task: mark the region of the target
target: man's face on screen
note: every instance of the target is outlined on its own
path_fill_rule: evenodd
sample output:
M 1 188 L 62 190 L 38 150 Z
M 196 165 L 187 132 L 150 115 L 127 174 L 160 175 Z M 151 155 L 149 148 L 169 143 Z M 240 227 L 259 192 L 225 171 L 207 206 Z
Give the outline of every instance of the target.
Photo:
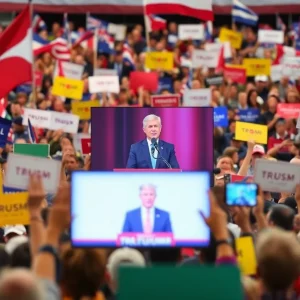
M 153 138 L 159 138 L 161 131 L 161 125 L 159 121 L 157 120 L 150 120 L 152 121 L 148 121 L 146 127 L 143 128 L 144 132 L 149 140 L 151 140 Z
M 156 197 L 156 193 L 154 189 L 149 187 L 145 187 L 140 193 L 140 199 L 142 200 L 142 204 L 145 208 L 149 208 L 148 209 L 153 207 Z

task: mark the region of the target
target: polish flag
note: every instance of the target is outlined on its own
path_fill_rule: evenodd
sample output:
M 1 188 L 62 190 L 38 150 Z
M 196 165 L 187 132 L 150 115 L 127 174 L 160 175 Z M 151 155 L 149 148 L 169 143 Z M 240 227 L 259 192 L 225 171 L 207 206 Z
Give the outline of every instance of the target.
M 190 1 L 182 0 L 145 0 L 145 11 L 146 15 L 157 14 L 175 14 L 188 16 L 207 21 L 213 21 L 212 0 L 188 0 Z
M 285 57 L 291 57 L 300 56 L 300 51 L 297 51 L 295 48 L 281 45 L 277 44 L 276 47 L 276 56 L 273 62 L 273 65 L 276 65 L 281 64 L 282 59 Z
M 147 23 L 147 27 L 150 32 L 156 31 L 163 30 L 167 28 L 167 21 L 164 19 L 154 15 L 149 15 L 147 16 L 146 17 Z
M 32 35 L 30 11 L 29 4 L 17 17 L 16 17 L 8 28 L 1 34 L 0 41 L 0 70 L 4 71 L 0 73 L 0 98 L 5 96 L 18 85 L 32 80 Z

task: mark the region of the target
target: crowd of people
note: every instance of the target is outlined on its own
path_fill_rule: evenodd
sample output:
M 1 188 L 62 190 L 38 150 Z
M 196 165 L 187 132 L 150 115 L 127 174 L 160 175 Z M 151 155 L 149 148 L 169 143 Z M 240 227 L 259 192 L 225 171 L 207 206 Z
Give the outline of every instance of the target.
M 148 44 L 141 25 L 137 25 L 127 32 L 126 40 L 116 42 L 111 53 L 98 53 L 96 61 L 92 51 L 79 45 L 71 49 L 71 62 L 84 66 L 84 90 L 82 101 L 98 100 L 101 107 L 151 107 L 151 92 L 141 86 L 138 91 L 131 90 L 129 77 L 131 70 L 145 71 L 145 52 L 150 51 L 173 51 L 175 68 L 171 71 L 157 70 L 160 78 L 169 78 L 172 82 L 170 88 L 163 87 L 154 94 L 181 94 L 180 106 L 184 105 L 182 97 L 185 89 L 211 88 L 211 107 L 227 106 L 229 127 L 214 127 L 215 168 L 221 169 L 215 177 L 215 185 L 209 193 L 211 213 L 205 220 L 211 231 L 211 241 L 208 248 L 193 249 L 192 254 L 181 249 L 157 249 L 142 251 L 135 249 L 75 249 L 70 246 L 69 228 L 71 220 L 70 211 L 70 172 L 80 169 L 90 170 L 90 155 L 84 157 L 73 148 L 73 136 L 60 130 L 54 131 L 36 128 L 37 142 L 41 144 L 50 144 L 50 157 L 62 160 L 60 187 L 55 195 L 46 195 L 40 177 L 34 176 L 30 177 L 28 205 L 30 224 L 25 226 L 21 224 L 4 227 L 0 233 L 1 244 L 0 251 L 0 299 L 38 300 L 43 299 L 112 299 L 118 298 L 118 267 L 124 264 L 142 267 L 163 263 L 179 266 L 208 264 L 225 265 L 238 265 L 235 238 L 246 236 L 252 237 L 256 248 L 257 271 L 251 278 L 241 274 L 241 281 L 246 299 L 300 299 L 300 246 L 297 238 L 300 231 L 300 186 L 291 194 L 260 191 L 257 197 L 257 206 L 252 209 L 248 207 L 230 208 L 225 204 L 224 174 L 234 174 L 253 177 L 256 158 L 263 158 L 300 164 L 300 137 L 296 119 L 283 119 L 277 113 L 277 106 L 281 103 L 300 104 L 300 79 L 292 82 L 288 76 L 284 76 L 276 83 L 267 76 L 248 77 L 245 85 L 240 85 L 225 77 L 216 85 L 210 84 L 208 79 L 216 76 L 216 70 L 209 68 L 194 69 L 187 63 L 194 49 L 203 49 L 205 44 L 217 41 L 220 28 L 214 28 L 212 37 L 205 41 L 182 41 L 169 38 L 178 34 L 177 23 L 170 22 L 165 30 L 150 32 Z M 13 151 L 13 144 L 29 142 L 28 128 L 22 124 L 24 107 L 70 113 L 72 99 L 65 99 L 52 93 L 53 77 L 56 62 L 51 53 L 46 52 L 35 58 L 34 69 L 43 73 L 42 85 L 33 91 L 26 91 L 19 87 L 9 93 L 2 115 L 12 120 L 12 132 L 4 148 L 0 148 L 2 173 L 5 177 L 7 156 Z M 235 127 L 239 117 L 239 109 L 257 108 L 261 113 L 255 123 L 268 126 L 268 145 L 257 145 L 252 141 L 245 142 L 235 139 Z M 239 65 L 244 58 L 251 58 L 263 53 L 263 57 L 275 60 L 277 47 L 263 49 L 257 41 L 257 29 L 242 26 L 243 41 L 241 49 L 231 49 L 230 64 Z M 120 93 L 90 94 L 88 87 L 88 77 L 93 75 L 94 69 L 116 69 L 120 82 Z M 53 22 L 51 32 L 43 28 L 37 33 L 44 39 L 52 40 L 63 35 L 63 26 Z M 134 64 L 129 64 L 123 60 L 124 42 L 132 49 Z M 80 121 L 78 133 L 89 133 L 90 120 Z M 285 45 L 294 46 L 291 36 L 285 31 Z M 231 299 L 229 295 L 220 295 L 220 299 Z M 69 28 L 75 31 L 75 25 L 70 22 Z M 223 76 L 221 71 L 217 76 Z

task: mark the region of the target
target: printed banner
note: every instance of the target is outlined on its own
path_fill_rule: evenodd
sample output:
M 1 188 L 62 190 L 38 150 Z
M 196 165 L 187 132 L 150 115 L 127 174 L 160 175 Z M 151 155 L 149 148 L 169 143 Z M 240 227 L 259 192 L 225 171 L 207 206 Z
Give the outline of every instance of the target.
M 116 41 L 122 41 L 126 39 L 126 35 L 127 27 L 124 25 L 120 24 L 108 23 L 108 33 L 114 35 Z
M 236 122 L 235 137 L 236 140 L 243 141 L 248 141 L 252 140 L 260 144 L 267 144 L 268 136 L 268 129 L 266 125 L 259 125 L 251 123 L 241 122 Z
M 130 88 L 136 91 L 142 86 L 145 88 L 143 89 L 153 92 L 157 91 L 158 85 L 158 73 L 156 72 L 143 72 L 135 71 L 130 73 Z
M 40 175 L 43 181 L 43 184 L 46 192 L 55 194 L 60 181 L 61 163 L 60 161 L 51 159 L 37 157 L 27 156 L 11 153 L 8 158 L 7 166 L 7 170 L 5 178 L 5 186 L 15 188 L 24 189 L 28 189 L 29 177 L 32 174 L 36 174 Z
M 252 77 L 258 75 L 265 75 L 270 76 L 271 72 L 271 60 L 269 59 L 263 59 L 251 58 L 247 58 L 243 60 L 243 66 L 245 67 L 247 76 L 250 77 Z
M 28 118 L 30 118 L 31 123 L 33 127 L 40 128 L 44 128 L 52 130 L 57 130 L 61 129 L 68 133 L 77 133 L 78 129 L 79 121 L 79 117 L 75 115 L 66 113 L 61 113 L 50 111 L 44 111 L 36 109 L 28 109 L 24 109 L 23 121 L 23 125 L 28 126 Z
M 0 117 L 0 148 L 4 148 L 6 145 L 7 139 L 11 126 L 12 122 L 11 121 Z
M 235 240 L 236 244 L 236 248 L 238 255 L 237 259 L 241 270 L 242 274 L 246 276 L 256 275 L 257 273 L 257 266 L 256 253 L 254 245 L 253 239 L 250 235 L 246 237 L 242 237 L 238 238 Z
M 82 98 L 83 90 L 83 81 L 81 80 L 67 78 L 59 76 L 55 77 L 53 86 L 52 90 L 52 94 L 55 95 L 73 99 L 80 99 Z
M 297 185 L 300 181 L 300 169 L 298 164 L 292 164 L 287 162 L 273 161 L 261 159 L 257 159 L 255 163 L 254 175 L 254 179 L 256 183 L 260 185 L 260 186 L 263 191 L 275 192 L 282 193 L 280 192 L 294 193 Z
M 260 110 L 255 108 L 251 108 L 247 109 L 240 109 L 238 112 L 239 120 L 245 122 L 255 123 L 258 119 L 260 115 Z
M 300 114 L 300 104 L 298 103 L 279 103 L 277 107 L 277 114 L 280 115 L 281 118 L 292 119 L 298 119 L 298 118 Z
M 180 95 L 173 95 L 169 94 L 171 95 L 159 95 L 151 96 L 151 99 L 152 107 L 178 107 L 179 105 L 180 99 Z
M 93 100 L 89 101 L 73 101 L 71 105 L 72 109 L 72 114 L 79 116 L 80 120 L 90 120 L 91 118 L 91 108 L 94 107 L 100 107 L 100 104 L 98 100 Z
M 271 78 L 273 82 L 275 82 L 280 81 L 282 77 L 283 65 L 272 65 L 271 68 Z
M 82 153 L 83 155 L 87 155 L 91 153 L 91 138 L 82 138 L 81 141 Z
M 15 154 L 29 155 L 30 156 L 42 157 L 46 158 L 49 157 L 50 147 L 50 145 L 48 144 L 14 144 L 13 146 L 14 148 L 13 149 Z
M 187 89 L 184 93 L 184 106 L 189 107 L 206 107 L 210 106 L 211 98 L 211 91 L 208 87 L 207 89 L 199 89 L 193 90 Z
M 84 70 L 84 66 L 83 65 L 75 64 L 70 62 L 62 61 L 58 61 L 57 59 L 55 69 L 53 76 L 53 78 L 58 77 L 56 76 L 66 77 L 66 78 L 79 80 L 81 81 Z
M 222 107 L 215 107 L 214 110 L 214 126 L 217 127 L 227 127 L 228 125 L 228 110 L 226 106 Z
M 217 66 L 219 57 L 215 55 L 215 54 L 208 51 L 202 50 L 194 50 L 192 54 L 192 68 L 198 68 L 203 67 L 214 68 Z
M 258 32 L 258 42 L 260 43 L 279 44 L 283 44 L 284 40 L 284 33 L 283 31 L 275 30 L 266 30 L 260 29 Z
M 244 84 L 246 83 L 246 77 L 247 79 L 246 73 L 246 69 L 239 66 L 240 67 L 236 67 L 233 65 L 229 66 L 231 67 L 226 66 L 224 67 L 223 74 L 225 78 L 227 78 L 231 79 L 233 83 Z
M 173 70 L 174 66 L 174 56 L 172 52 L 147 52 L 146 54 L 145 63 L 145 67 L 151 70 L 163 70 L 168 71 Z
M 26 225 L 30 225 L 30 219 L 28 207 L 27 203 L 28 199 L 28 192 L 22 192 L 20 193 L 4 194 L 0 195 L 1 199 L 0 206 L 0 226 L 20 224 Z
M 118 76 L 117 70 L 113 69 L 95 69 L 94 72 L 94 76 Z
M 202 24 L 181 24 L 178 26 L 178 30 L 179 40 L 185 41 L 186 40 L 203 40 L 204 38 L 204 25 Z
M 231 46 L 236 49 L 240 49 L 242 44 L 243 37 L 241 33 L 225 28 L 221 28 L 219 39 L 220 42 L 230 42 Z
M 300 76 L 300 57 L 285 57 L 283 61 L 282 75 L 290 77 L 290 79 L 294 80 L 298 80 Z
M 108 76 L 91 76 L 88 78 L 89 90 L 90 93 L 104 93 L 102 92 L 109 93 L 116 93 L 118 94 L 120 90 L 119 81 L 119 77 L 110 75 Z

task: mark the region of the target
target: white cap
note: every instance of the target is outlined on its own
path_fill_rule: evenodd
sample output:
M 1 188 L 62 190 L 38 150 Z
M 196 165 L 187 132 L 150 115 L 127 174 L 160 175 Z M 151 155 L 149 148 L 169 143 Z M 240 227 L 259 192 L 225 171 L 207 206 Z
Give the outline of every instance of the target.
M 16 224 L 18 225 L 6 226 L 4 228 L 4 237 L 11 233 L 14 233 L 18 235 L 22 235 L 26 234 L 26 228 L 22 225 Z
M 263 146 L 259 145 L 255 145 L 252 152 L 252 155 L 257 154 L 265 155 L 265 150 Z
M 256 76 L 255 77 L 255 82 L 267 82 L 268 80 L 268 76 L 266 75 L 258 75 Z
M 19 235 L 21 236 L 16 236 L 12 238 L 6 243 L 5 247 L 5 251 L 10 255 L 21 245 L 28 242 L 29 241 L 28 237 L 24 235 Z
M 107 268 L 108 271 L 112 279 L 115 280 L 117 279 L 118 270 L 121 265 L 129 265 L 141 267 L 145 267 L 146 266 L 146 262 L 144 257 L 143 256 L 138 250 L 129 248 L 121 248 L 112 252 L 108 259 Z

